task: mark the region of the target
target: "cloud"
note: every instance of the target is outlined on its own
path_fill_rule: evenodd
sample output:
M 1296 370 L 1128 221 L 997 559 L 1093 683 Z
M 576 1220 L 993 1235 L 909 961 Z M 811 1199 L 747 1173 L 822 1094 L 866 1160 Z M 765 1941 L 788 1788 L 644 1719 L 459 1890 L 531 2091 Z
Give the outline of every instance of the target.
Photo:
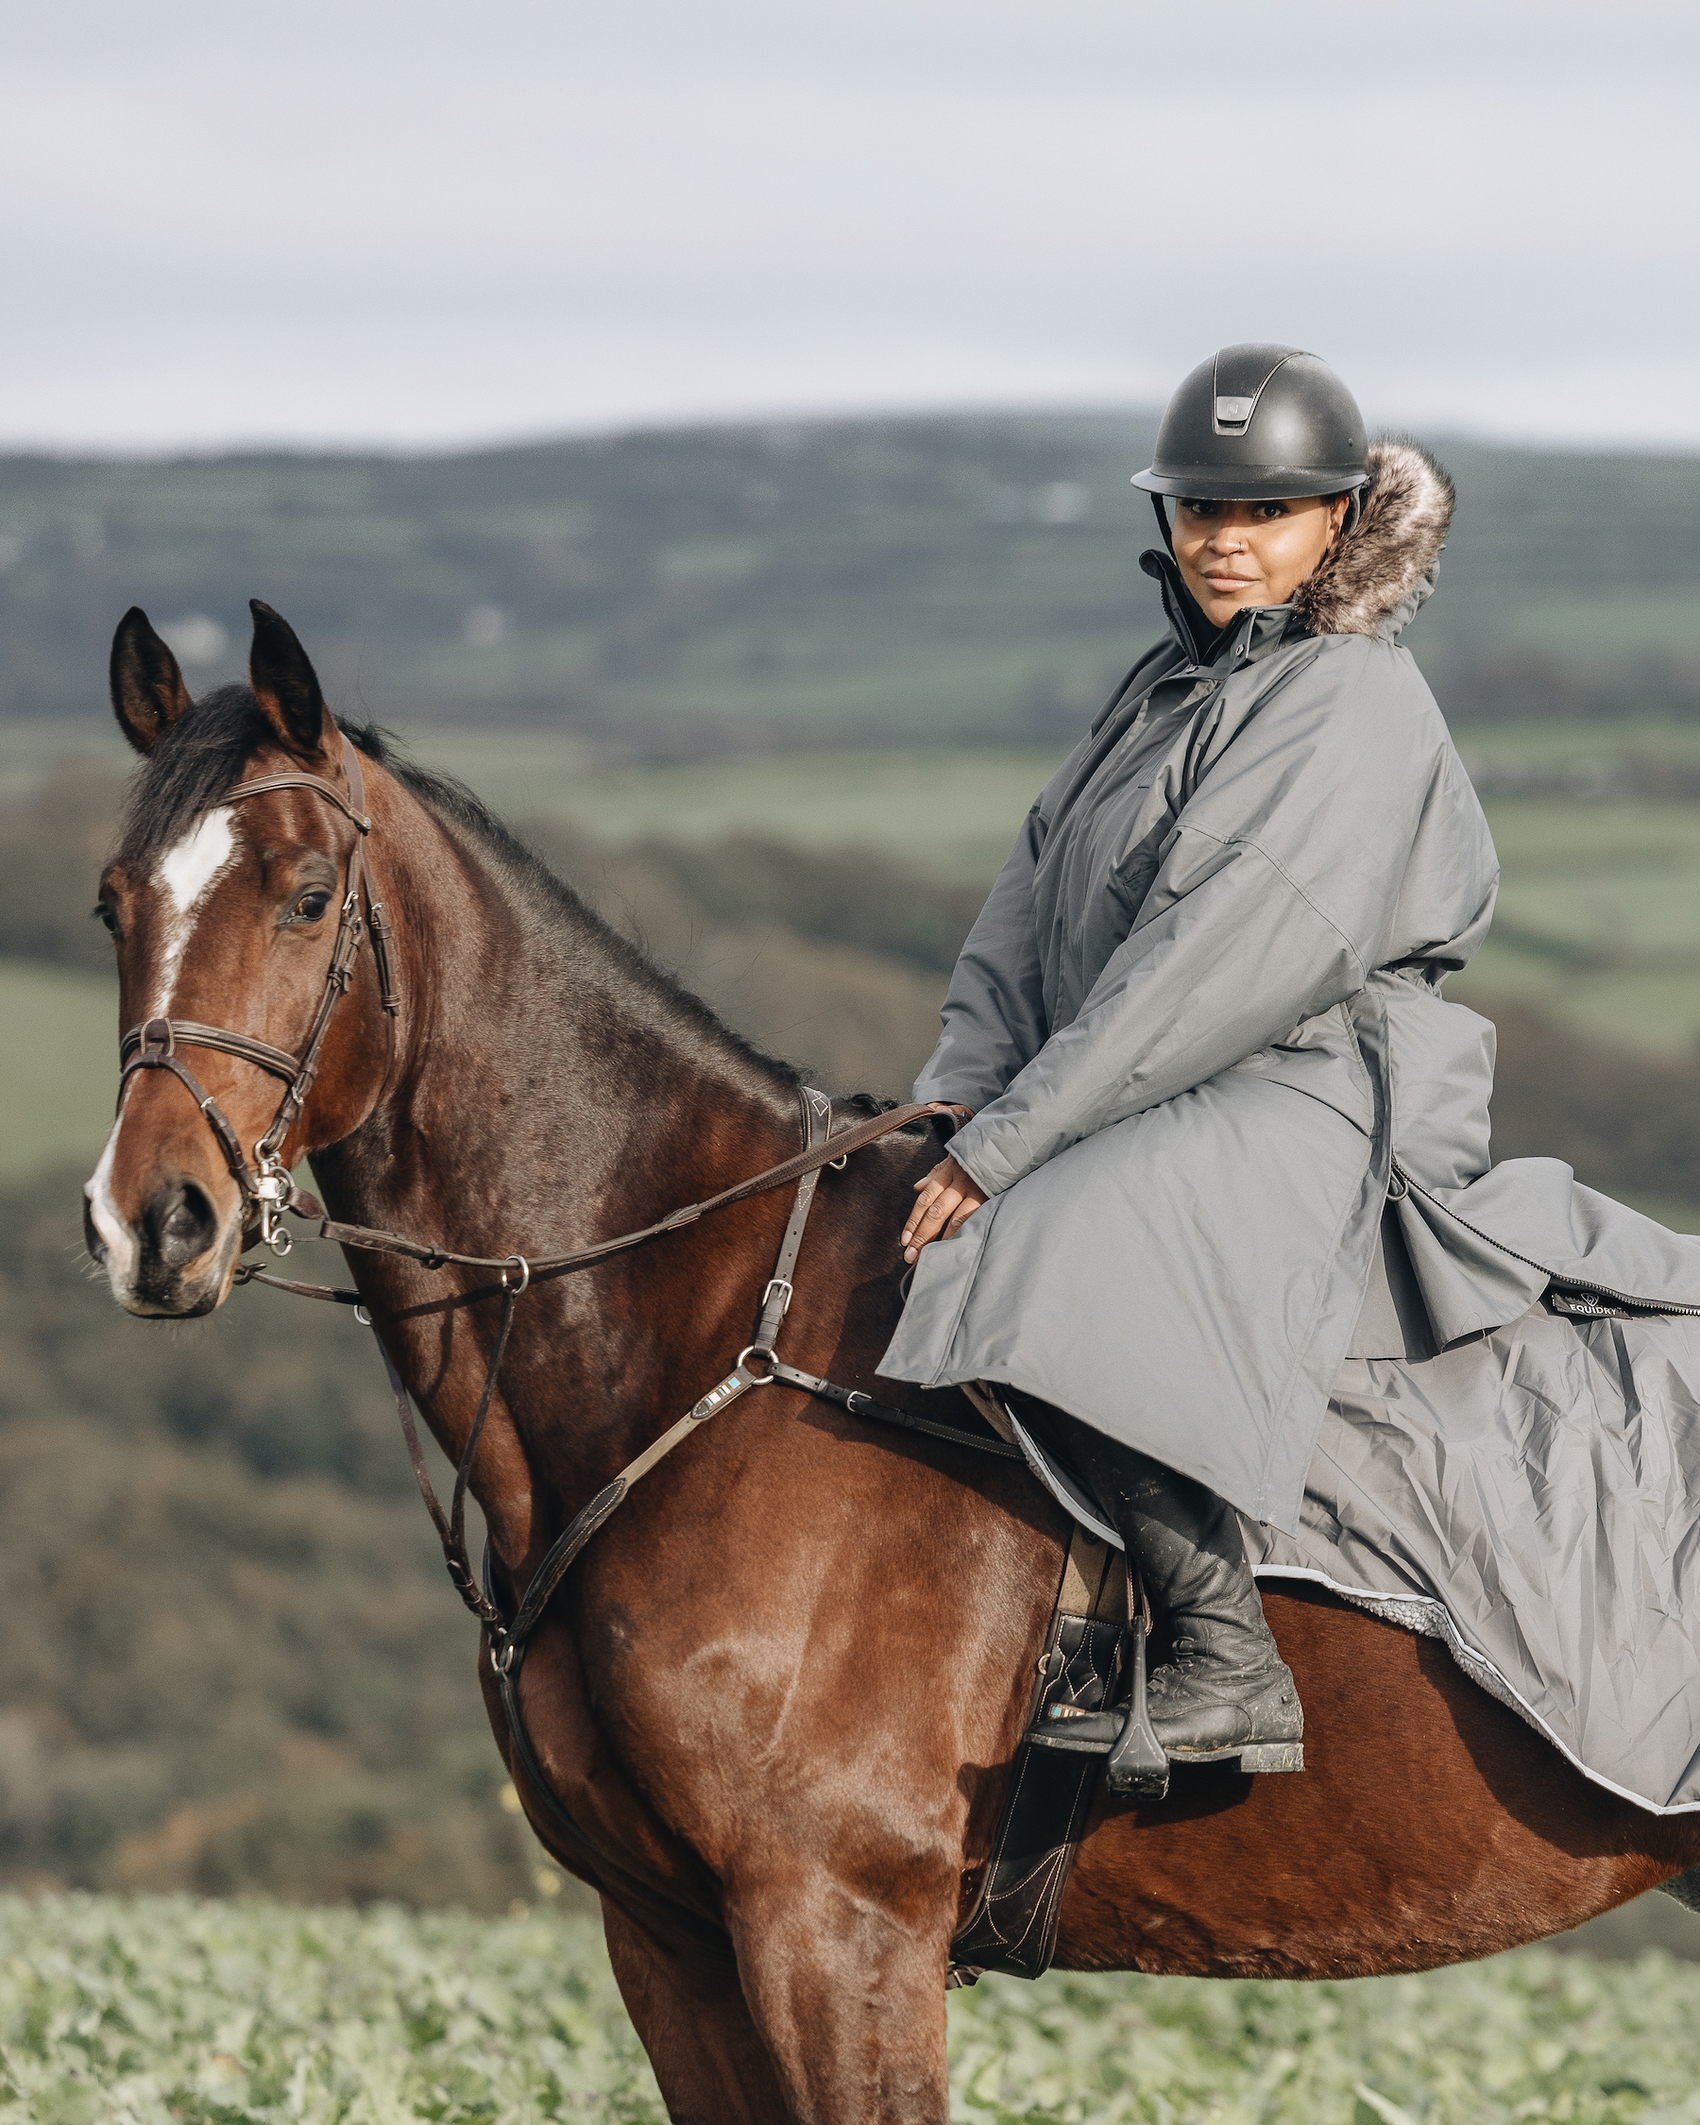
M 1640 2 L 1611 11 L 1442 1 L 1411 13 L 1318 1 L 1216 14 L 1105 0 L 848 0 L 497 4 L 485 10 L 306 0 L 278 16 L 172 0 L 144 9 L 71 0 L 8 25 L 0 50 L 0 181 L 13 208 L 0 232 L 10 323 L 0 349 L 0 433 L 15 441 L 147 445 L 271 439 L 433 443 L 646 421 L 883 406 L 1151 400 L 1219 340 L 1283 336 L 1329 355 L 1376 417 L 1521 434 L 1700 442 L 1700 323 L 1685 256 L 1683 147 L 1700 12 Z

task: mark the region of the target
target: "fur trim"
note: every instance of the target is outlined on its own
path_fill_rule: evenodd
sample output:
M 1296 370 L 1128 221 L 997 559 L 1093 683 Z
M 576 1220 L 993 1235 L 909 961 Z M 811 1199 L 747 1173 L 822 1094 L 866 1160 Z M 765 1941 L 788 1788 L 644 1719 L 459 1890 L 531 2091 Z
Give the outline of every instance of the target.
M 1449 475 L 1433 456 L 1409 438 L 1384 438 L 1371 445 L 1365 460 L 1370 473 L 1358 522 L 1331 550 L 1292 600 L 1305 629 L 1313 635 L 1376 635 L 1384 621 L 1434 572 L 1449 528 L 1456 493 Z

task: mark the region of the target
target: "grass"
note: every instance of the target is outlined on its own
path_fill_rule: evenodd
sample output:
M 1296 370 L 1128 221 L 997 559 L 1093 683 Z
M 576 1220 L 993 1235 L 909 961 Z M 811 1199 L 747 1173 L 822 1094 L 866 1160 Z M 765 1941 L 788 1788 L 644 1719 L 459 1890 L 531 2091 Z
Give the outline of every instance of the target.
M 1689 1054 L 1700 1039 L 1700 806 L 1656 803 L 1588 803 L 1535 798 L 1502 798 L 1486 806 L 1504 874 L 1493 931 L 1475 962 L 1447 986 L 1449 995 L 1466 1003 L 1474 996 L 1531 1003 L 1559 1023 L 1653 1053 Z
M 948 748 L 808 754 L 590 773 L 551 739 L 508 736 L 499 748 L 467 736 L 422 732 L 416 746 L 421 759 L 460 774 L 507 817 L 551 817 L 618 844 L 653 836 L 706 843 L 739 832 L 756 833 L 814 850 L 853 844 L 901 855 L 949 882 L 989 882 L 1007 854 L 1017 827 L 1062 755 L 1062 748 Z
M 653 2080 L 618 1999 L 594 1921 L 530 1913 L 495 1922 L 379 1906 L 362 1913 L 156 1898 L 0 1898 L 0 2125 L 270 2125 L 522 2124 L 549 2119 L 647 2121 L 663 2116 Z M 1700 1968 L 1655 1955 L 1615 1966 L 1530 1949 L 1484 1965 L 1407 1978 L 1311 1985 L 1054 1974 L 1036 1986 L 994 1977 L 951 1999 L 952 2119 L 994 2125 L 1052 2119 L 1180 2125 L 1484 2125 L 1543 2118 L 1583 2125 L 1678 2125 L 1700 2119 Z
M 1634 762 L 1665 763 L 1691 769 L 1700 765 L 1700 721 L 1626 715 L 1606 721 L 1586 719 L 1479 724 L 1456 729 L 1455 740 L 1472 774 L 1502 775 L 1515 770 L 1545 776 L 1593 771 L 1604 774 Z
M 0 1019 L 12 1031 L 0 1048 L 0 1112 L 6 1119 L 0 1135 L 0 1183 L 21 1178 L 61 1160 L 84 1163 L 92 1171 L 111 1126 L 118 1076 L 117 985 L 112 979 L 24 961 L 0 959 Z
M 35 1902 L 0 1900 L 0 2120 L 39 2125 L 231 2125 L 284 2118 L 305 2125 L 387 2125 L 411 2119 L 503 2125 L 511 2119 L 648 2120 L 662 2115 L 651 2075 L 622 2009 L 592 1920 L 530 1918 L 490 1922 L 379 1907 L 366 1913 L 168 1899 L 61 1898 Z

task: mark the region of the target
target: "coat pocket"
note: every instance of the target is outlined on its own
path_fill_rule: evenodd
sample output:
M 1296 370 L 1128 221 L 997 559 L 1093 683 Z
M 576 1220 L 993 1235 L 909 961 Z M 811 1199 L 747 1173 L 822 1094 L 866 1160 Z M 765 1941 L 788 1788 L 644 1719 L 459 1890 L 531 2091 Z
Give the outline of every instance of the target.
M 1164 784 L 1149 776 L 1132 786 L 1127 795 L 1132 800 L 1131 815 L 1126 824 L 1124 851 L 1107 873 L 1105 892 L 1124 913 L 1130 928 L 1137 918 L 1160 866 L 1161 856 L 1174 825 L 1175 811 L 1168 801 Z

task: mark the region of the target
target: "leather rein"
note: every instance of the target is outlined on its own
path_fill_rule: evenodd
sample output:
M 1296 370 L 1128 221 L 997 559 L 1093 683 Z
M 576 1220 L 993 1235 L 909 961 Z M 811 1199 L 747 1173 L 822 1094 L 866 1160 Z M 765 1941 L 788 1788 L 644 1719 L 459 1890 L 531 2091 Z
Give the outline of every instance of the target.
M 318 1221 L 317 1237 L 348 1248 L 406 1256 L 435 1271 L 450 1265 L 499 1272 L 502 1308 L 475 1415 L 458 1462 L 450 1505 L 445 1512 L 431 1480 L 407 1388 L 380 1337 L 378 1341 L 420 1493 L 438 1534 L 451 1583 L 485 1629 L 512 1730 L 532 1783 L 558 1813 L 565 1815 L 532 1752 L 517 1698 L 517 1679 L 527 1640 L 572 1563 L 642 1477 L 695 1430 L 747 1392 L 777 1383 L 835 1403 L 851 1414 L 1006 1458 L 1021 1459 L 1020 1450 L 999 1438 L 933 1422 L 789 1365 L 776 1356 L 777 1338 L 794 1296 L 794 1272 L 820 1172 L 921 1117 L 950 1111 L 940 1103 L 907 1102 L 833 1134 L 830 1098 L 811 1087 L 801 1088 L 805 1122 L 803 1151 L 698 1203 L 681 1206 L 648 1226 L 552 1256 L 484 1257 L 329 1218 L 313 1196 L 294 1185 L 280 1155 L 290 1128 L 303 1113 L 335 1007 L 349 988 L 361 946 L 369 936 L 392 1045 L 400 999 L 389 960 L 393 933 L 372 890 L 364 843 L 371 829 L 357 750 L 343 737 L 347 797 L 321 777 L 295 772 L 236 784 L 220 804 L 287 788 L 303 788 L 331 802 L 358 830 L 347 863 L 340 919 L 320 1002 L 299 1057 L 250 1036 L 190 1021 L 155 1018 L 123 1035 L 119 1099 L 135 1071 L 161 1068 L 177 1076 L 197 1102 L 243 1195 L 245 1245 L 263 1242 L 281 1257 L 292 1249 L 282 1211 Z M 465 1497 L 519 1300 L 537 1278 L 570 1272 L 667 1236 L 707 1215 L 795 1182 L 799 1185 L 774 1268 L 761 1297 L 754 1335 L 726 1375 L 592 1499 L 547 1549 L 511 1618 L 495 1599 L 488 1572 L 475 1574 L 465 1542 Z M 286 1091 L 250 1165 L 233 1124 L 176 1051 L 183 1046 L 220 1051 L 283 1079 Z M 376 1327 L 358 1289 L 294 1281 L 242 1263 L 233 1278 L 352 1307 L 363 1324 Z

